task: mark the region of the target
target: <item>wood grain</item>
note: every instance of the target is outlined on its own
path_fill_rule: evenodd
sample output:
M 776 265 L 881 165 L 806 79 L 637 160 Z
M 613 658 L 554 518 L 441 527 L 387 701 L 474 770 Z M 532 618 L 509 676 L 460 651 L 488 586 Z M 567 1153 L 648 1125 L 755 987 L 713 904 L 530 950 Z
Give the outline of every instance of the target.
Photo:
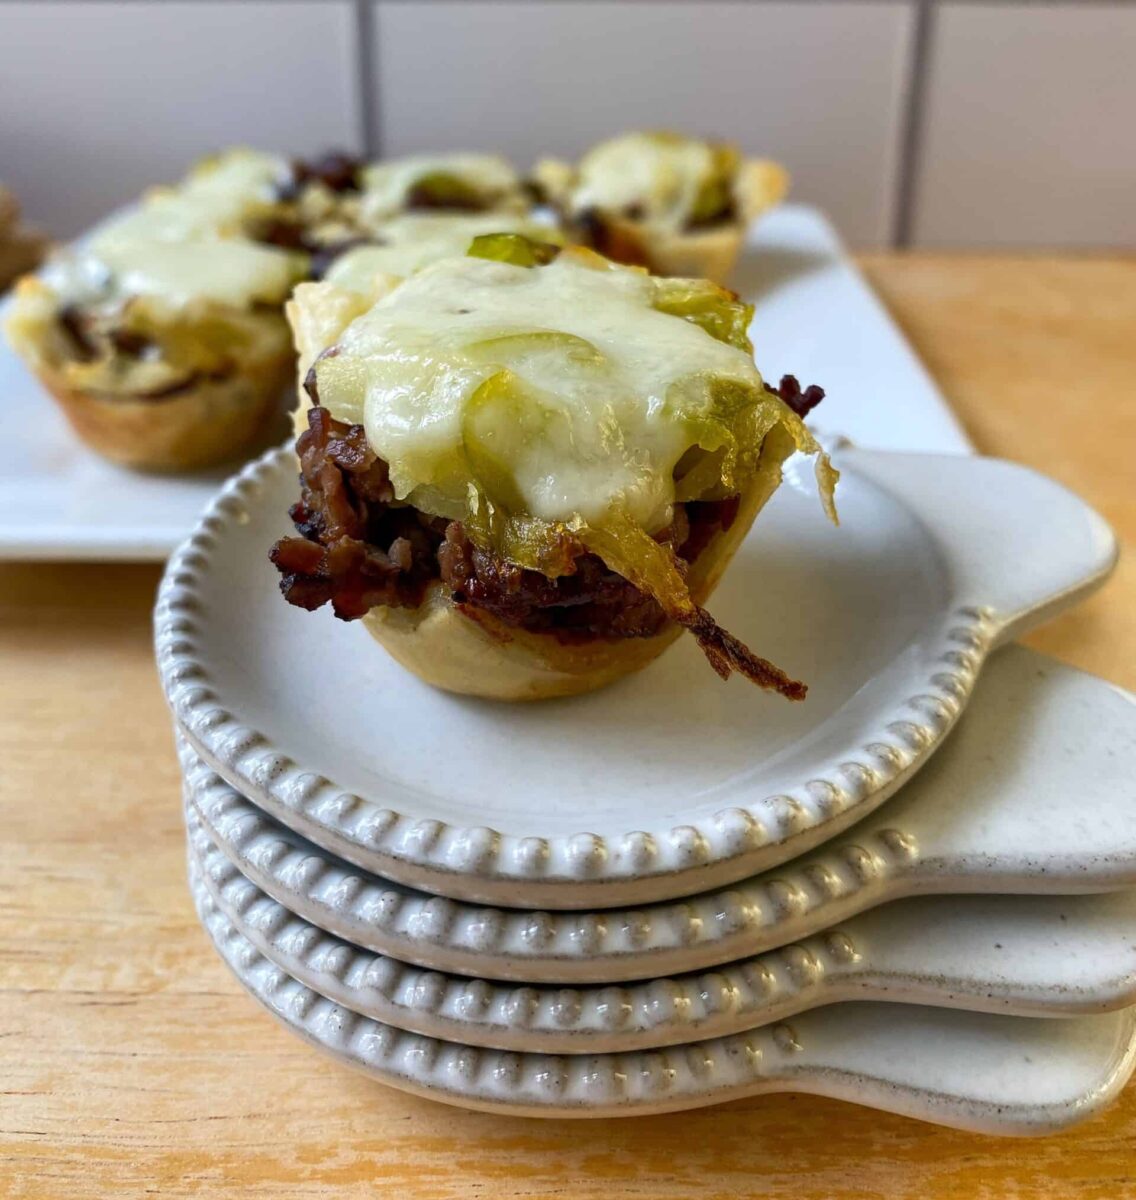
M 8 565 L 0 569 L 0 820 L 5 852 L 0 888 L 0 1196 L 47 1198 L 205 1195 L 435 1198 L 571 1196 L 583 1200 L 756 1197 L 1011 1200 L 1073 1195 L 1090 1200 L 1136 1194 L 1136 1088 L 1109 1112 L 1068 1134 L 1027 1144 L 970 1136 L 807 1097 L 771 1097 L 673 1117 L 592 1123 L 538 1122 L 465 1113 L 389 1091 L 319 1058 L 252 1006 L 197 931 L 185 889 L 177 775 L 166 712 L 150 662 L 149 611 L 159 572 L 151 567 Z M 1034 464 L 1094 501 L 1128 540 L 1136 536 L 1133 484 L 1136 263 L 1111 261 L 912 256 L 868 257 L 863 266 L 959 410 L 981 450 Z M 1031 639 L 1039 647 L 1123 684 L 1136 687 L 1136 577 L 1127 564 L 1107 591 Z
M 860 264 L 954 406 L 979 451 L 1035 466 L 1089 500 L 1116 529 L 1123 543 L 1120 566 L 1108 589 L 1026 639 L 1028 645 L 1136 690 L 1136 562 L 1130 553 L 1136 526 L 1136 260 L 999 258 L 959 255 L 865 256 Z

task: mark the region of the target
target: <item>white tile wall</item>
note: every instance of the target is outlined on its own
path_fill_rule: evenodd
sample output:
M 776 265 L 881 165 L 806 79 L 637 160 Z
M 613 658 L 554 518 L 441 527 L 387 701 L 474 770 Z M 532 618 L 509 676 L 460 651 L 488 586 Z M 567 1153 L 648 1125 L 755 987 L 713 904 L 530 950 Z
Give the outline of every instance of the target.
M 900 121 L 913 11 L 907 2 L 720 3 L 583 2 L 572 0 L 506 3 L 477 0 L 378 0 L 375 12 L 378 124 L 385 153 L 460 147 L 497 147 L 525 166 L 542 153 L 577 154 L 591 143 L 625 128 L 670 126 L 734 139 L 749 151 L 780 157 L 793 171 L 795 196 L 824 205 L 847 237 L 858 244 L 885 243 L 890 233 L 896 181 Z
M 153 182 L 178 176 L 193 158 L 239 140 L 298 154 L 334 144 L 361 149 L 363 126 L 371 125 L 386 154 L 454 146 L 500 148 L 524 165 L 545 151 L 572 155 L 619 128 L 669 125 L 731 138 L 750 151 L 781 157 L 794 172 L 794 195 L 826 207 L 849 240 L 858 245 L 886 244 L 899 224 L 910 228 L 916 245 L 1136 245 L 1136 1 L 931 0 L 930 10 L 916 0 L 0 0 L 0 178 L 17 190 L 30 214 L 57 235 L 70 236 Z M 930 12 L 922 88 L 911 87 L 919 10 Z M 903 130 L 919 93 L 926 101 L 905 163 Z M 372 16 L 373 45 L 357 45 L 358 17 Z
M 923 245 L 1072 246 L 1136 245 L 1136 6 L 1080 3 L 1057 6 L 945 4 L 939 7 L 932 45 L 921 167 L 916 183 L 915 241 Z
M 28 214 L 58 236 L 69 236 L 153 182 L 178 176 L 194 157 L 236 141 L 301 153 L 329 145 L 357 145 L 361 96 L 356 81 L 353 8 L 349 2 L 259 3 L 231 0 L 227 3 L 157 2 L 147 3 L 0 3 L 0 177 L 17 191 Z

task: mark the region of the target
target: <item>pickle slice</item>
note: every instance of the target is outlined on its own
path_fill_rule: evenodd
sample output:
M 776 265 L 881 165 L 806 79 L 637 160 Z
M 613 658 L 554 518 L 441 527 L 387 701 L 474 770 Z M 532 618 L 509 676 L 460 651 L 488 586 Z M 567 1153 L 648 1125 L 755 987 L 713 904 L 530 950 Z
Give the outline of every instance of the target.
M 602 368 L 607 362 L 606 356 L 591 342 L 574 334 L 553 330 L 533 330 L 520 333 L 509 333 L 478 340 L 468 344 L 467 353 L 476 361 L 508 362 L 510 369 L 518 373 L 534 368 L 538 369 L 546 363 L 570 364 L 572 368 L 585 370 Z
M 552 243 L 533 239 L 518 233 L 501 232 L 479 235 L 474 238 L 467 251 L 468 256 L 503 262 L 516 266 L 529 268 L 546 264 L 554 260 L 561 251 L 561 247 Z
M 713 161 L 711 173 L 702 183 L 692 205 L 688 220 L 690 225 L 701 225 L 727 219 L 731 216 L 734 208 L 733 185 L 740 162 L 740 156 L 735 147 L 725 144 L 715 144 L 710 147 Z
M 486 206 L 484 198 L 477 188 L 456 175 L 447 172 L 435 171 L 424 175 L 417 179 L 407 193 L 406 204 L 408 208 L 451 208 L 466 211 L 476 211 Z
M 511 370 L 504 369 L 492 375 L 477 387 L 466 403 L 461 426 L 463 449 L 476 487 L 494 507 L 508 514 L 519 514 L 525 512 L 525 502 L 516 480 L 513 464 L 517 461 L 519 447 L 546 434 L 551 414 L 525 394 L 521 381 Z
M 740 300 L 734 293 L 703 280 L 679 279 L 658 280 L 654 307 L 661 312 L 680 317 L 697 325 L 717 340 L 733 346 L 751 354 L 754 348 L 748 336 L 748 328 L 753 316 L 753 307 Z

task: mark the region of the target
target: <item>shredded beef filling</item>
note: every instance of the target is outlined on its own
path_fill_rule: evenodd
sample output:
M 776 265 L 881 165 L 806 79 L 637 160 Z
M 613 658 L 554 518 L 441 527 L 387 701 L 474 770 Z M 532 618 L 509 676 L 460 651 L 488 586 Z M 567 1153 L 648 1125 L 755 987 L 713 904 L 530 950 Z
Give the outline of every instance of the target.
M 460 522 L 431 517 L 395 500 L 386 463 L 369 448 L 362 425 L 345 425 L 318 405 L 309 411 L 309 427 L 296 442 L 301 464 L 302 499 L 289 511 L 300 537 L 283 538 L 273 549 L 272 558 L 282 574 L 281 588 L 288 601 L 309 609 L 329 602 L 340 619 L 355 619 L 377 605 L 414 607 L 421 603 L 428 585 L 439 578 L 450 590 L 457 603 L 489 612 L 505 623 L 566 638 L 649 636 L 659 631 L 667 619 L 658 604 L 575 542 L 570 551 L 575 570 L 554 580 L 508 562 L 472 543 Z M 684 561 L 692 561 L 719 529 L 730 527 L 739 503 L 734 500 L 676 506 L 676 517 L 666 536 Z
M 363 427 L 339 422 L 317 403 L 308 413 L 309 428 L 297 439 L 302 497 L 289 511 L 299 536 L 279 539 L 270 555 L 281 574 L 281 591 L 289 602 L 310 611 L 329 603 L 339 619 L 356 620 L 375 606 L 418 607 L 431 583 L 440 580 L 470 618 L 484 611 L 506 625 L 551 635 L 564 642 L 653 636 L 668 620 L 660 605 L 575 542 L 570 549 L 574 570 L 555 579 L 513 564 L 471 542 L 460 522 L 429 516 L 395 500 L 386 463 L 368 446 Z M 755 655 L 698 608 L 687 623 L 716 671 L 725 678 L 735 669 L 763 687 L 772 688 L 793 699 L 803 699 L 806 687 Z M 735 497 L 721 501 L 676 504 L 673 525 L 659 537 L 673 547 L 681 568 L 694 561 L 718 531 L 731 527 L 740 503 Z
M 338 422 L 318 406 L 309 412 L 309 427 L 296 442 L 301 464 L 302 498 L 289 512 L 300 536 L 281 539 L 273 548 L 272 559 L 282 573 L 281 589 L 290 603 L 312 610 L 330 602 L 337 617 L 347 620 L 359 618 L 374 606 L 414 607 L 422 602 L 427 586 L 438 577 L 437 550 L 445 535 L 446 522 L 418 512 L 410 506 L 395 504 L 386 464 L 368 446 L 362 426 Z
M 92 335 L 90 318 L 79 305 L 68 304 L 59 309 L 57 319 L 68 339 L 76 360 L 82 362 L 91 362 L 98 356 L 99 348 Z

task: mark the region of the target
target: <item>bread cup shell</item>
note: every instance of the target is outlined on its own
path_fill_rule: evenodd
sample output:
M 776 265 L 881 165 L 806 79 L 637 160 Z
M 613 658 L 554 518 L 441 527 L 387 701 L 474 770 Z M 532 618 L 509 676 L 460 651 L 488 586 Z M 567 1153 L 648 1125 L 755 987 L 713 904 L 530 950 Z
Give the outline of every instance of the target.
M 206 467 L 248 455 L 286 431 L 284 396 L 291 380 L 292 364 L 290 357 L 276 364 L 258 364 L 257 372 L 243 370 L 220 381 L 206 380 L 166 398 L 142 399 L 103 396 L 70 388 L 57 372 L 38 368 L 37 377 L 59 404 L 76 434 L 87 446 L 110 461 L 136 469 L 160 472 L 182 472 Z

